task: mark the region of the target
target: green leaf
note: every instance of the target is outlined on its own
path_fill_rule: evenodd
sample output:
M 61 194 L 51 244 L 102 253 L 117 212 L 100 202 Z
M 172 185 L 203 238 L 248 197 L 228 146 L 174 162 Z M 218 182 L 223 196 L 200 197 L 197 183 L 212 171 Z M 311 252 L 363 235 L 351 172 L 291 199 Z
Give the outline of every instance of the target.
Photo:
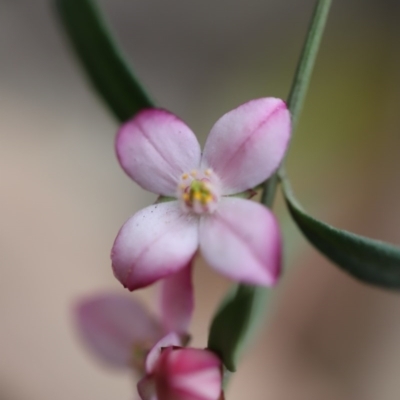
M 130 118 L 142 108 L 151 107 L 153 104 L 131 71 L 114 41 L 100 13 L 94 3 L 90 0 L 55 0 L 56 9 L 69 39 L 89 78 L 94 87 L 115 115 L 118 120 L 122 122 Z
M 235 372 L 238 359 L 243 348 L 251 336 L 254 330 L 260 322 L 262 314 L 265 309 L 265 305 L 268 291 L 266 288 L 243 285 L 239 285 L 231 289 L 221 304 L 214 317 L 210 329 L 208 344 L 208 348 L 218 354 L 221 358 L 226 368 L 231 372 Z
M 400 248 L 383 242 L 365 237 L 343 230 L 338 229 L 334 227 L 316 219 L 305 212 L 293 194 L 288 178 L 282 173 L 280 176 L 285 199 L 291 214 L 298 227 L 310 242 L 314 246 L 331 260 L 348 273 L 364 282 L 389 289 L 400 289 Z

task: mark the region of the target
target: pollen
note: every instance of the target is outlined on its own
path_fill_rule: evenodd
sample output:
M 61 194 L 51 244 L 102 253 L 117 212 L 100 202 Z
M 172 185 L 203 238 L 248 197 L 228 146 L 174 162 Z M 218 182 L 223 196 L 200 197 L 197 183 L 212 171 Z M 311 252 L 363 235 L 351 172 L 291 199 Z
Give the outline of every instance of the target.
M 213 197 L 210 193 L 204 197 L 206 198 L 204 199 L 205 203 L 209 203 L 213 201 Z
M 206 206 L 213 200 L 213 196 L 210 189 L 210 186 L 207 181 L 199 180 L 193 180 L 190 185 L 186 188 L 184 193 L 182 195 L 183 200 L 185 201 L 188 206 L 192 208 L 196 206 Z
M 211 213 L 215 211 L 219 198 L 218 182 L 211 169 L 201 170 L 194 169 L 189 172 L 182 174 L 181 179 L 177 186 L 178 193 L 178 197 L 184 210 L 198 214 Z
M 193 195 L 193 199 L 197 201 L 203 201 L 204 199 L 202 193 L 198 192 L 194 192 Z

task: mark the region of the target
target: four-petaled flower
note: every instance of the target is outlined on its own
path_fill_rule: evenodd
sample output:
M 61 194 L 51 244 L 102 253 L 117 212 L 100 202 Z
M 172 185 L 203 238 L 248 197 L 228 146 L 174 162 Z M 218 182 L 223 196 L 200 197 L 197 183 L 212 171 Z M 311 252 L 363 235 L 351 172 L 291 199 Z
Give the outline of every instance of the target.
M 253 201 L 231 196 L 253 188 L 271 176 L 282 160 L 289 140 L 291 128 L 289 111 L 282 100 L 274 98 L 261 98 L 244 104 L 222 116 L 211 129 L 202 154 L 194 133 L 175 115 L 161 109 L 149 109 L 142 111 L 120 128 L 116 141 L 116 150 L 119 161 L 125 172 L 143 188 L 159 195 L 176 198 L 176 200 L 154 204 L 134 214 L 122 227 L 115 241 L 112 251 L 112 262 L 114 274 L 126 288 L 134 290 L 148 285 L 183 268 L 191 261 L 198 247 L 207 263 L 216 270 L 236 281 L 266 286 L 275 284 L 280 271 L 281 259 L 281 242 L 279 226 L 273 214 L 265 207 Z

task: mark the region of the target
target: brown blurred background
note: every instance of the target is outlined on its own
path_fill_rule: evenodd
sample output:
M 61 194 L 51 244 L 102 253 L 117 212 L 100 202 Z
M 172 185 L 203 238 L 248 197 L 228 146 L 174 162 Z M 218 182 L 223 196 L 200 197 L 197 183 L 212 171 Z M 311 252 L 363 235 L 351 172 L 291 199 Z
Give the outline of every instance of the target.
M 49 0 L 0 0 L 0 223 L 0 400 L 133 399 L 133 382 L 129 375 L 103 369 L 82 349 L 71 326 L 70 307 L 78 296 L 102 289 L 123 290 L 111 274 L 109 252 L 118 228 L 131 214 L 155 199 L 128 180 L 116 162 L 112 143 L 117 124 L 88 87 L 58 25 Z M 296 193 L 308 210 L 326 221 L 362 234 L 400 244 L 400 112 L 400 8 L 395 0 L 335 0 L 301 123 L 289 155 L 289 170 Z M 398 400 L 400 396 L 400 295 L 361 285 L 334 267 L 306 243 L 290 220 L 283 206 L 278 205 L 286 240 L 286 271 L 279 287 L 271 295 L 265 327 L 246 354 L 229 388 L 228 400 L 276 400 Z M 203 140 L 215 120 L 225 112 L 250 98 L 287 95 L 314 2 L 310 0 L 169 0 L 102 0 L 101 5 L 131 62 L 158 104 L 182 116 Z M 205 346 L 210 316 L 229 284 L 199 261 L 196 268 L 196 312 L 192 330 L 197 346 Z M 149 290 L 134 294 L 150 303 L 154 292 Z

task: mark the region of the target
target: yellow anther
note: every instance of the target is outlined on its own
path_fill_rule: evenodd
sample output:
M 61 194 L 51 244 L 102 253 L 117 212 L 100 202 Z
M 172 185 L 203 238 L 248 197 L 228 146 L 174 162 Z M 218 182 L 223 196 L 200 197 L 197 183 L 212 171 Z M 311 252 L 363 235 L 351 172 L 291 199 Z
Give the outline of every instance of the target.
M 188 179 L 189 175 L 186 173 L 184 173 L 181 178 L 184 180 Z
M 213 191 L 213 187 L 208 178 L 204 178 L 205 171 L 203 171 L 199 174 L 197 170 L 192 170 L 189 174 L 182 175 L 182 180 L 187 175 L 189 180 L 180 182 L 179 187 L 178 185 L 181 200 L 185 203 L 185 208 L 193 211 L 196 213 L 211 212 L 215 209 L 212 204 L 218 202 Z M 199 175 L 201 179 L 194 177 Z
M 213 196 L 211 194 L 207 194 L 209 195 L 205 196 L 204 201 L 205 203 L 209 203 L 213 200 Z
M 194 200 L 201 201 L 202 199 L 202 194 L 199 192 L 194 192 L 193 195 Z
M 211 169 L 206 169 L 205 172 L 206 177 L 207 176 L 211 176 L 212 172 Z
M 183 194 L 182 196 L 184 201 L 187 202 L 190 200 L 190 196 L 189 193 L 183 193 Z

